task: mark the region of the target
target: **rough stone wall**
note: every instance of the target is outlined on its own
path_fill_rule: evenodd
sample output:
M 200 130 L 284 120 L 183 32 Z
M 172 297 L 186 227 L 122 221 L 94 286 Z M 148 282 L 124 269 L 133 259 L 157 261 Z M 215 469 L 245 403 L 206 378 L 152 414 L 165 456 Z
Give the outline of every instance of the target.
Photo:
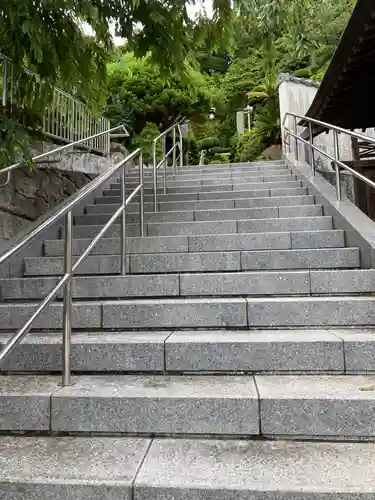
M 29 225 L 31 221 L 34 221 L 51 208 L 70 196 L 93 179 L 94 175 L 81 172 L 65 171 L 54 167 L 30 169 L 26 167 L 14 170 L 10 182 L 6 187 L 0 188 L 0 240 L 6 240 L 14 236 Z M 0 182 L 4 183 L 6 175 L 0 176 Z

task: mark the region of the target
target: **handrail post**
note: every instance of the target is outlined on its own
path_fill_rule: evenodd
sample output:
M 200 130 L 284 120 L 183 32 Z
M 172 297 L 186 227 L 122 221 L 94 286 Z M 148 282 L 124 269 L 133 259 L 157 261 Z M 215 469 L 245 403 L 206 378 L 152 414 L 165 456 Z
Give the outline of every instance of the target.
M 7 79 L 8 73 L 7 69 L 8 62 L 5 58 L 2 62 L 2 104 L 4 108 L 7 106 L 8 96 L 8 77 Z
M 121 201 L 122 207 L 121 224 L 121 228 L 120 235 L 121 239 L 120 248 L 121 248 L 120 259 L 121 260 L 120 269 L 121 275 L 125 276 L 127 271 L 126 266 L 126 210 L 126 164 L 125 162 L 121 169 Z
M 299 159 L 298 143 L 298 139 L 297 137 L 298 133 L 297 124 L 297 118 L 298 117 L 294 116 L 294 133 L 296 137 L 295 138 L 295 158 L 297 162 Z
M 336 192 L 337 197 L 337 201 L 341 201 L 342 196 L 341 195 L 341 181 L 340 168 L 337 162 L 335 162 Z M 341 159 L 339 158 L 340 154 L 339 149 L 338 132 L 337 131 L 333 131 L 334 147 L 334 156 L 336 160 L 337 160 Z
M 139 158 L 140 181 L 141 186 L 140 195 L 140 236 L 144 238 L 144 177 L 143 158 L 143 154 L 141 150 Z
M 72 324 L 72 282 L 70 278 L 64 287 L 63 321 L 63 362 L 62 385 L 65 387 L 71 385 L 71 346 Z M 64 255 L 64 274 L 72 276 L 72 262 L 73 258 L 72 239 L 72 211 L 69 211 L 65 217 L 65 232 Z
M 163 137 L 163 160 L 164 158 L 163 166 L 164 164 L 163 170 L 164 174 L 163 175 L 163 192 L 165 196 L 167 193 L 167 166 L 168 162 L 167 153 L 166 143 L 167 137 L 165 134 Z
M 157 164 L 156 145 L 156 138 L 153 142 L 153 173 L 154 193 L 154 212 L 158 212 L 157 192 Z
M 176 173 L 176 127 L 174 127 L 173 130 L 173 172 Z
M 181 127 L 179 124 L 178 129 L 179 127 L 179 131 L 180 149 L 180 167 L 183 167 L 184 162 L 183 151 L 183 137 Z
M 313 138 L 312 125 L 310 121 L 309 124 L 309 133 L 310 151 L 310 160 L 312 168 L 312 172 L 315 177 L 316 172 L 315 171 L 315 153 L 313 143 Z

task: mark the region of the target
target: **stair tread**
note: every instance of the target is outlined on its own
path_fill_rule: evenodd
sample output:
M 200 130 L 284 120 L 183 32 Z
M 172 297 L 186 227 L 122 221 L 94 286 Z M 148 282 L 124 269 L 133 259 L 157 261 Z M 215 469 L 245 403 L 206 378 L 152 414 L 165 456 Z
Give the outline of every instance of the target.
M 208 500 L 242 500 L 258 497 L 270 500 L 280 496 L 319 498 L 323 496 L 373 494 L 373 481 L 367 471 L 375 466 L 375 443 L 356 443 L 348 444 L 340 443 L 286 442 L 191 440 L 158 439 L 153 442 L 135 482 L 135 495 L 140 500 L 150 498 L 170 500 L 193 500 L 197 498 Z

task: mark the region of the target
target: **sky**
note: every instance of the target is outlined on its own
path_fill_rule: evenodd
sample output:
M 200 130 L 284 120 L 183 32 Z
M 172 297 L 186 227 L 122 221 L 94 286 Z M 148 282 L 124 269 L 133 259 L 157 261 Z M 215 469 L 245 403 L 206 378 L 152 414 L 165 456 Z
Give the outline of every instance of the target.
M 188 6 L 188 10 L 189 16 L 194 17 L 202 8 L 202 6 L 204 6 L 209 17 L 212 13 L 212 0 L 199 0 L 201 1 L 197 1 L 196 5 L 192 5 Z M 125 41 L 120 37 L 113 36 L 115 45 L 122 45 Z M 88 27 L 84 29 L 86 29 L 88 33 L 92 30 Z

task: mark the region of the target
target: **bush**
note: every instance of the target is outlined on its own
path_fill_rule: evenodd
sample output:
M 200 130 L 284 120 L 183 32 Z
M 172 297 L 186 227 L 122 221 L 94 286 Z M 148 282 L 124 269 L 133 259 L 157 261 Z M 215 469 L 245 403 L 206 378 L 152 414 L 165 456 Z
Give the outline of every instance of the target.
M 200 155 L 198 147 L 197 142 L 194 137 L 190 137 L 186 140 L 184 140 L 183 149 L 184 147 L 184 152 L 187 151 L 188 159 L 188 164 L 191 165 L 199 165 Z
M 310 78 L 311 76 L 311 70 L 308 68 L 302 68 L 304 69 L 300 69 L 294 72 L 293 74 L 295 77 L 306 78 Z
M 134 137 L 133 144 L 136 148 L 141 148 L 143 152 L 143 162 L 146 164 L 151 164 L 153 161 L 153 154 L 152 149 L 153 145 L 153 141 L 160 133 L 158 127 L 153 123 L 147 122 L 145 126 L 139 135 Z M 160 159 L 162 155 L 162 142 L 158 140 L 157 149 L 157 158 Z
M 261 137 L 256 129 L 252 129 L 252 130 L 244 133 L 239 139 L 237 144 L 236 153 L 236 161 L 241 162 L 253 161 L 257 159 L 263 150 L 264 144 Z
M 198 142 L 198 148 L 201 150 L 206 150 L 212 148 L 216 146 L 220 146 L 220 140 L 216 137 L 208 137 Z
M 217 154 L 221 154 L 230 153 L 230 149 L 228 148 L 224 148 L 219 146 L 215 146 L 215 147 L 210 148 L 209 152 L 212 154 L 216 155 Z

